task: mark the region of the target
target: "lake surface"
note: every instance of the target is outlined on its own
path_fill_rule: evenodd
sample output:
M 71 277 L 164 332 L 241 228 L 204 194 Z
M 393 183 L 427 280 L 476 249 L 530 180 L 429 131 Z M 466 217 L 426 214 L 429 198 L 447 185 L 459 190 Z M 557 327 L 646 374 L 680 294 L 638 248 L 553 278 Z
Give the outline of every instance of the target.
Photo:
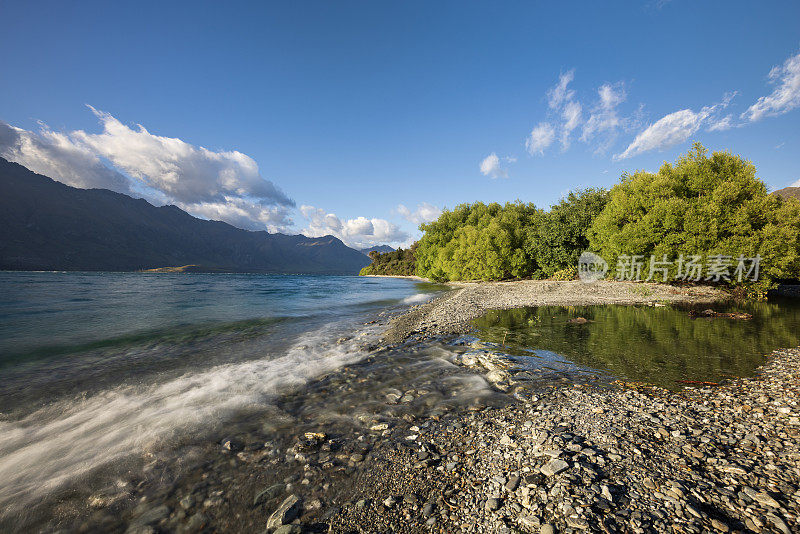
M 398 279 L 337 276 L 294 276 L 231 274 L 0 272 L 0 511 L 20 508 L 104 466 L 130 458 L 172 449 L 189 439 L 211 435 L 241 415 L 271 409 L 279 396 L 346 365 L 362 360 L 368 353 L 365 347 L 375 336 L 375 326 L 362 326 L 380 312 L 428 299 L 442 287 Z
M 683 387 L 688 382 L 719 382 L 728 378 L 751 376 L 756 368 L 764 363 L 765 356 L 776 349 L 800 345 L 800 306 L 795 300 L 734 305 L 703 305 L 700 309 L 710 308 L 722 312 L 743 312 L 752 314 L 752 320 L 737 320 L 725 318 L 690 317 L 688 306 L 602 306 L 538 307 L 493 311 L 475 321 L 478 339 L 495 344 L 497 349 L 515 356 L 520 366 L 535 369 L 549 368 L 597 371 L 609 378 L 653 384 L 671 389 Z M 575 324 L 577 318 L 587 319 L 586 324 Z

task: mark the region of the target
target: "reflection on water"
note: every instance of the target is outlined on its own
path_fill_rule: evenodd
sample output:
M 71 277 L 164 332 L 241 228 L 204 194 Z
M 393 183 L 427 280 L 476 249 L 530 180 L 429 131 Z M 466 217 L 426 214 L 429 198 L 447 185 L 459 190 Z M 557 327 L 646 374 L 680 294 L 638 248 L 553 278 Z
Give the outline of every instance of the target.
M 687 307 L 605 306 L 539 307 L 492 311 L 475 321 L 480 339 L 504 345 L 503 351 L 517 356 L 552 359 L 554 353 L 580 365 L 606 371 L 624 380 L 646 382 L 673 389 L 681 387 L 688 381 L 718 382 L 727 378 L 751 375 L 764 361 L 764 356 L 777 348 L 797 346 L 800 342 L 800 307 L 794 300 L 740 305 L 713 305 L 715 311 L 731 311 L 752 313 L 752 320 L 745 321 L 722 318 L 690 318 Z M 587 322 L 569 320 L 583 317 Z

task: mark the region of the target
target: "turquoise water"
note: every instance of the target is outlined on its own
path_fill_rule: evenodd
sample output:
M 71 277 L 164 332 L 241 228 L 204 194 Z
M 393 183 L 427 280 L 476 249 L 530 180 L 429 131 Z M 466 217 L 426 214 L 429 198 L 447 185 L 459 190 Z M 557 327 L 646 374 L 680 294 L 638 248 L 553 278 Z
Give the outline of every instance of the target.
M 381 279 L 338 276 L 298 276 L 242 274 L 96 273 L 44 273 L 0 272 L 0 365 L 38 355 L 60 355 L 77 352 L 95 346 L 121 345 L 180 334 L 202 333 L 207 329 L 217 330 L 246 328 L 248 324 L 301 318 L 342 318 L 395 303 L 425 290 L 425 286 L 401 279 Z
M 100 467 L 166 448 L 191 436 L 199 437 L 227 425 L 234 417 L 267 410 L 276 397 L 365 358 L 381 327 L 367 324 L 381 312 L 428 299 L 442 287 L 400 279 L 329 276 L 296 276 L 229 274 L 49 273 L 1 272 L 0 277 L 0 509 L 32 502 Z

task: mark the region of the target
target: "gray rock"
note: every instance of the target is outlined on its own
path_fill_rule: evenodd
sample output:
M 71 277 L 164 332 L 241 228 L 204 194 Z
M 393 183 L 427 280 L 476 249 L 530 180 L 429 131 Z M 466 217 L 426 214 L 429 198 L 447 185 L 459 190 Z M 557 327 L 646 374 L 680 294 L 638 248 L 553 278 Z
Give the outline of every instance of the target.
M 515 491 L 518 487 L 520 482 L 520 477 L 515 475 L 510 477 L 508 481 L 505 485 L 505 489 L 510 492 L 511 492 Z
M 206 516 L 201 513 L 196 513 L 189 518 L 183 529 L 183 532 L 188 533 L 192 533 L 201 531 L 207 524 L 208 520 Z
M 540 531 L 539 529 L 540 534 L 555 534 L 556 532 L 555 527 L 548 523 L 546 523 L 541 526 Z
M 572 528 L 583 530 L 589 530 L 589 524 L 587 520 L 578 516 L 572 515 L 566 517 L 566 524 Z
M 195 500 L 193 495 L 190 494 L 185 496 L 179 501 L 179 503 L 184 510 L 187 510 L 191 508 L 195 504 Z
M 288 524 L 290 525 L 285 525 L 281 526 L 274 530 L 273 534 L 301 534 L 302 528 L 298 525 Z
M 566 470 L 570 466 L 566 462 L 560 459 L 553 459 L 540 468 L 540 472 L 547 476 L 553 476 Z
M 435 503 L 431 502 L 427 502 L 424 506 L 422 510 L 422 515 L 424 518 L 428 518 L 432 516 L 435 507 Z
M 490 511 L 495 511 L 499 509 L 502 505 L 500 499 L 494 498 L 490 498 L 486 500 L 485 508 Z
M 267 522 L 267 529 L 274 529 L 292 522 L 296 518 L 299 516 L 302 506 L 302 501 L 294 494 L 287 497 L 275 511 L 270 516 Z

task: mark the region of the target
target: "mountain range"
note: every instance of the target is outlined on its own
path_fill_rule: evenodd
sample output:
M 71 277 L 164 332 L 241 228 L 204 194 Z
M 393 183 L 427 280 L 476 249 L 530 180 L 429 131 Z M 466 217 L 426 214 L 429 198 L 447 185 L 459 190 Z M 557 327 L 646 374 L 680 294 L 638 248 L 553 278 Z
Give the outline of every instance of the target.
M 172 205 L 157 207 L 144 200 L 103 189 L 77 189 L 33 172 L 22 166 L 0 158 L 0 270 L 50 270 L 131 271 L 190 265 L 194 271 L 330 274 L 355 274 L 370 262 L 369 258 L 330 235 L 318 238 L 243 230 L 222 222 L 199 219 Z

